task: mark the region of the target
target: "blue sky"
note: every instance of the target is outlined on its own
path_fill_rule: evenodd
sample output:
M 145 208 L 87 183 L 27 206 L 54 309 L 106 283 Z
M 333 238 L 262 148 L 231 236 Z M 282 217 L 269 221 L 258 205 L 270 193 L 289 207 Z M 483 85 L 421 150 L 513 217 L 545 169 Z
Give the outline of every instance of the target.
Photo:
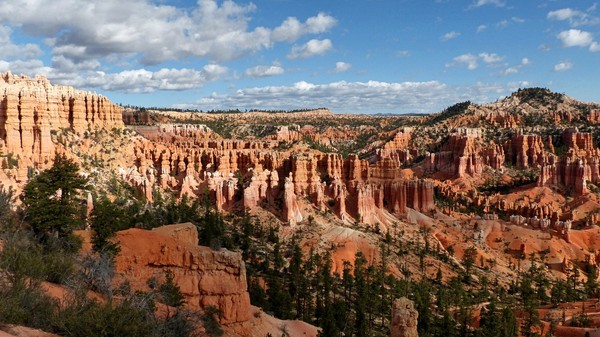
M 532 0 L 320 0 L 191 1 L 181 0 L 4 0 L 0 10 L 0 70 L 31 75 L 44 74 L 55 84 L 69 85 L 102 93 L 117 103 L 147 106 L 210 109 L 293 109 L 327 107 L 338 113 L 434 113 L 459 101 L 492 102 L 521 87 L 540 86 L 586 101 L 600 102 L 600 92 L 597 88 L 600 77 L 600 8 L 592 1 Z

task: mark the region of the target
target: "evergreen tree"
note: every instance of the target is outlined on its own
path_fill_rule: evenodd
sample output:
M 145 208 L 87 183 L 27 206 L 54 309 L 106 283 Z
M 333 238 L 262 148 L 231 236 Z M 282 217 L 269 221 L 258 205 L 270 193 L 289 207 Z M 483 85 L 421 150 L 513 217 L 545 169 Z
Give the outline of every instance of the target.
M 160 285 L 158 289 L 162 303 L 172 307 L 178 308 L 182 306 L 185 302 L 184 297 L 180 290 L 180 288 L 174 281 L 174 276 L 172 270 L 167 270 L 165 273 L 165 282 Z
M 354 335 L 358 337 L 365 337 L 369 336 L 368 331 L 367 311 L 368 299 L 368 286 L 366 278 L 366 271 L 365 267 L 367 262 L 362 252 L 357 252 L 355 258 L 354 281 L 355 295 L 354 308 L 355 312 Z
M 94 208 L 91 214 L 90 223 L 91 227 L 94 231 L 92 239 L 93 249 L 97 252 L 102 253 L 106 253 L 110 256 L 115 256 L 119 251 L 118 245 L 110 240 L 116 232 L 127 228 L 129 219 L 125 212 L 124 208 L 113 203 L 106 197 L 102 197 L 97 200 L 94 205 Z
M 478 336 L 485 337 L 501 337 L 502 318 L 499 314 L 497 310 L 497 300 L 493 296 L 487 309 L 482 310 L 481 315 L 479 328 L 478 332 Z
M 501 314 L 501 320 L 502 324 L 501 333 L 501 337 L 519 337 L 519 332 L 518 328 L 517 321 L 511 308 L 507 306 L 502 309 Z
M 82 227 L 84 223 L 83 210 L 77 201 L 78 193 L 86 187 L 88 181 L 78 174 L 79 168 L 77 164 L 63 155 L 57 154 L 54 159 L 54 163 L 52 167 L 34 177 L 25 185 L 22 198 L 26 213 L 26 218 L 29 222 L 34 233 L 47 249 L 60 249 L 72 252 L 77 251 L 80 246 L 80 241 L 71 233 L 74 229 Z

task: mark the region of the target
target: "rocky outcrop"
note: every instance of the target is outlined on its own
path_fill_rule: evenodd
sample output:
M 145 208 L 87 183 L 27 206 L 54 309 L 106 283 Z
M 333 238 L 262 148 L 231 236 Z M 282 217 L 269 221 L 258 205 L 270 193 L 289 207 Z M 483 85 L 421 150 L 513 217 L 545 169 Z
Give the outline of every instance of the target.
M 587 120 L 591 123 L 596 124 L 600 124 L 600 109 L 595 109 L 597 110 L 592 110 L 588 116 L 587 115 Z
M 473 175 L 480 174 L 483 170 L 484 163 L 483 156 L 478 153 L 478 148 L 475 141 L 479 138 L 479 133 L 472 133 L 458 134 L 450 135 L 448 140 L 442 147 L 441 151 L 436 153 L 426 153 L 425 169 L 429 172 L 441 172 L 451 177 L 464 177 L 467 175 Z
M 512 164 L 519 168 L 524 168 L 544 165 L 543 164 L 547 157 L 544 148 L 544 143 L 541 136 L 535 135 L 517 134 L 512 138 L 510 143 L 506 145 L 505 151 L 507 156 Z
M 578 196 L 588 193 L 587 182 L 600 183 L 600 149 L 596 148 L 594 143 L 592 134 L 579 132 L 576 128 L 570 128 L 563 131 L 563 143 L 565 144 L 567 151 L 562 157 L 550 156 L 547 158 L 541 168 L 537 186 L 547 186 L 552 185 L 565 187 L 571 189 Z
M 137 186 L 139 193 L 148 196 L 152 183 L 177 191 L 182 195 L 193 196 L 208 191 L 218 210 L 229 210 L 236 206 L 251 210 L 265 205 L 270 209 L 278 209 L 281 220 L 292 225 L 306 219 L 301 203 L 307 201 L 321 211 L 330 209 L 343 219 L 353 218 L 367 223 L 388 222 L 386 213 L 403 214 L 410 207 L 428 213 L 435 208 L 433 200 L 433 184 L 405 176 L 400 161 L 387 157 L 372 163 L 350 154 L 345 161 L 339 154 L 325 154 L 318 152 L 287 152 L 273 151 L 276 143 L 270 138 L 264 141 L 236 141 L 211 138 L 211 131 L 202 126 L 186 127 L 172 125 L 149 128 L 140 128 L 141 133 L 154 142 L 138 142 L 134 149 L 137 170 L 121 170 L 123 178 Z
M 51 85 L 45 77 L 30 78 L 23 76 L 15 76 L 9 72 L 0 74 L 0 146 L 4 153 L 11 153 L 23 159 L 26 165 L 34 165 L 48 163 L 54 156 L 54 145 L 51 138 L 51 133 L 62 128 L 69 128 L 78 133 L 99 128 L 123 127 L 121 108 L 111 103 L 106 97 L 92 93 L 76 90 L 71 87 Z
M 391 337 L 418 337 L 417 325 L 418 321 L 418 312 L 415 308 L 413 302 L 406 298 L 403 297 L 394 301 L 392 306 L 391 333 Z
M 284 184 L 283 199 L 283 220 L 287 222 L 292 226 L 303 220 L 303 217 L 297 202 L 296 194 L 294 193 L 295 187 L 291 177 L 287 177 Z
M 223 313 L 221 323 L 226 324 L 241 323 L 250 319 L 251 309 L 247 287 L 245 266 L 240 254 L 224 250 L 216 251 L 206 247 L 197 246 L 197 240 L 198 234 L 195 226 L 191 224 L 183 224 L 164 227 L 151 231 L 136 229 L 131 229 L 117 233 L 116 239 L 119 243 L 121 250 L 115 261 L 115 270 L 120 280 L 127 279 L 134 290 L 147 290 L 147 279 L 154 277 L 159 280 L 163 279 L 167 270 L 172 272 L 176 283 L 185 297 L 186 306 L 193 310 L 203 309 L 209 306 L 217 306 Z

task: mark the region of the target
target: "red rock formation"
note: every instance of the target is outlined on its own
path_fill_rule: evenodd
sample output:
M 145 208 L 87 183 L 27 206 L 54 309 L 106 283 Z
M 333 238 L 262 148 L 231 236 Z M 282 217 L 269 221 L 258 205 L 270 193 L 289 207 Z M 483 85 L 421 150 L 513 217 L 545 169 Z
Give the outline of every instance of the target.
M 390 332 L 392 337 L 418 337 L 417 325 L 418 321 L 418 312 L 414 307 L 414 303 L 408 299 L 403 297 L 394 301 L 392 308 L 392 315 Z
M 480 174 L 483 170 L 484 162 L 482 156 L 478 152 L 478 147 L 475 143 L 480 134 L 467 132 L 464 134 L 458 134 L 450 135 L 448 142 L 443 145 L 441 151 L 436 153 L 426 153 L 425 169 L 429 172 L 433 172 L 440 171 L 452 177 L 464 177 L 467 175 L 473 175 Z M 493 163 L 502 161 L 498 152 L 494 146 L 488 153 L 488 160 Z M 497 155 L 497 157 L 489 158 L 490 155 Z
M 295 185 L 291 177 L 286 177 L 284 185 L 283 196 L 283 219 L 287 222 L 292 226 L 303 220 L 303 217 L 298 204 L 295 192 Z
M 194 310 L 206 308 L 208 306 L 217 306 L 223 313 L 221 323 L 228 324 L 244 322 L 251 318 L 251 310 L 246 280 L 245 267 L 240 254 L 224 250 L 216 251 L 206 247 L 197 246 L 197 235 L 196 227 L 190 223 L 165 227 L 152 231 L 137 229 L 131 229 L 117 233 L 116 239 L 119 243 L 121 250 L 116 259 L 115 270 L 119 278 L 128 280 L 134 290 L 146 290 L 146 283 L 149 278 L 154 277 L 160 280 L 164 277 L 165 271 L 170 270 L 185 299 L 187 307 Z
M 563 134 L 563 140 L 567 147 L 568 151 L 563 157 L 559 158 L 552 156 L 548 157 L 541 169 L 538 181 L 538 186 L 544 186 L 555 185 L 573 189 L 576 195 L 582 195 L 588 192 L 587 187 L 587 182 L 600 183 L 600 150 L 594 147 L 592 133 L 581 133 L 576 129 L 567 129 Z
M 598 109 L 594 110 L 593 109 L 587 117 L 587 119 L 590 123 L 599 124 L 600 124 L 600 110 Z
M 430 211 L 434 209 L 432 184 L 423 182 L 411 182 L 406 178 L 398 161 L 391 158 L 382 158 L 374 163 L 359 159 L 358 155 L 351 155 L 345 160 L 339 155 L 314 152 L 280 152 L 269 150 L 277 146 L 272 140 L 243 142 L 239 141 L 210 139 L 210 130 L 202 128 L 185 128 L 178 126 L 161 126 L 157 128 L 139 128 L 141 133 L 155 142 L 149 143 L 140 142 L 135 148 L 137 172 L 123 171 L 125 179 L 136 184 L 141 193 L 147 194 L 149 185 L 153 179 L 163 187 L 177 190 L 182 194 L 190 195 L 206 190 L 210 191 L 210 196 L 219 210 L 228 210 L 236 205 L 235 195 L 241 196 L 241 207 L 252 209 L 267 204 L 280 208 L 282 220 L 293 225 L 305 217 L 300 207 L 298 198 L 303 197 L 321 210 L 331 207 L 339 217 L 346 218 L 350 215 L 356 219 L 365 218 L 371 225 L 390 217 L 383 210 L 401 215 L 408 207 L 423 211 Z M 148 171 L 160 173 L 155 178 Z M 242 191 L 235 192 L 238 186 L 242 186 Z
M 122 118 L 125 125 L 153 125 L 152 115 L 147 111 L 138 111 L 131 109 L 125 109 L 122 113 Z
M 568 128 L 563 133 L 563 141 L 567 147 L 577 153 L 583 153 L 587 154 L 597 152 L 597 150 L 593 143 L 593 135 L 590 133 L 585 133 L 579 132 L 577 128 Z
M 505 152 L 508 159 L 518 168 L 525 168 L 543 165 L 546 160 L 547 156 L 544 150 L 544 144 L 541 136 L 537 135 L 531 135 L 517 134 L 511 139 L 510 143 L 505 146 Z
M 123 127 L 121 108 L 113 104 L 105 97 L 63 86 L 52 86 L 45 77 L 30 78 L 23 76 L 17 77 L 8 72 L 0 75 L 0 146 L 5 148 L 4 152 L 18 155 L 25 161 L 25 165 L 34 165 L 48 163 L 54 156 L 54 145 L 51 139 L 51 131 L 57 131 L 61 128 L 69 128 L 80 133 L 97 128 L 104 128 Z

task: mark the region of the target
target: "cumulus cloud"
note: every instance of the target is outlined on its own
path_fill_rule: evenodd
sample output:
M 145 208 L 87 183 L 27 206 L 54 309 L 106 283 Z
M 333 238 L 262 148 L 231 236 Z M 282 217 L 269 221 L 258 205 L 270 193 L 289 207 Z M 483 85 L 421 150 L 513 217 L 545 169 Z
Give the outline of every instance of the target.
M 501 61 L 505 58 L 494 53 L 487 53 L 483 52 L 485 53 L 480 53 L 479 56 L 484 63 L 489 64 L 496 63 Z
M 35 59 L 30 60 L 16 60 L 12 61 L 0 60 L 0 71 L 4 72 L 9 70 L 16 74 L 26 74 L 31 76 L 45 74 L 49 74 L 53 73 L 53 69 L 44 65 L 42 61 Z
M 203 110 L 240 108 L 284 109 L 305 108 L 326 106 L 337 112 L 358 112 L 367 113 L 372 112 L 421 113 L 436 112 L 455 102 L 469 100 L 482 103 L 492 101 L 521 87 L 525 83 L 510 83 L 506 84 L 486 83 L 476 83 L 470 86 L 450 86 L 438 81 L 393 83 L 373 81 L 363 82 L 348 82 L 344 81 L 321 84 L 316 84 L 302 81 L 289 86 L 271 86 L 240 89 L 227 94 L 213 94 L 202 98 L 195 102 L 179 104 L 175 107 L 182 108 L 193 108 Z
M 515 74 L 519 73 L 522 68 L 527 66 L 531 64 L 531 62 L 527 57 L 523 57 L 518 65 L 511 66 L 500 72 L 499 73 L 500 76 L 506 76 Z
M 326 53 L 331 50 L 333 46 L 331 40 L 327 39 L 321 40 L 316 39 L 312 39 L 305 44 L 300 46 L 293 46 L 291 52 L 286 56 L 290 59 L 302 59 L 307 58 L 318 55 L 322 55 Z
M 564 61 L 559 63 L 554 66 L 554 71 L 557 72 L 561 72 L 569 70 L 573 67 L 573 64 L 571 62 L 567 61 Z
M 586 47 L 590 45 L 593 41 L 593 35 L 588 32 L 576 29 L 568 29 L 570 30 L 560 32 L 557 36 L 562 43 L 564 47 L 574 47 L 572 46 Z
M 282 74 L 286 71 L 279 65 L 275 65 L 267 66 L 257 66 L 250 68 L 246 69 L 243 75 L 247 77 L 256 78 L 269 77 Z
M 176 91 L 193 89 L 202 87 L 207 83 L 216 81 L 223 78 L 229 71 L 227 67 L 214 64 L 205 65 L 201 70 L 182 68 L 183 69 L 165 68 L 154 71 L 143 69 L 135 69 L 112 73 L 91 70 L 77 72 L 61 71 L 56 68 L 46 66 L 39 60 L 22 61 L 18 60 L 12 62 L 0 61 L 0 71 L 10 70 L 14 73 L 21 73 L 31 76 L 44 74 L 53 82 L 90 90 L 98 89 L 130 93 L 148 93 L 160 90 L 169 90 Z
M 395 53 L 397 57 L 406 57 L 410 56 L 410 52 L 407 50 L 400 50 Z
M 130 57 L 135 56 L 142 65 L 156 64 L 169 60 L 178 60 L 193 56 L 208 58 L 217 62 L 236 58 L 269 47 L 278 42 L 293 42 L 302 36 L 326 32 L 337 23 L 336 19 L 324 13 L 320 13 L 301 22 L 297 18 L 290 17 L 276 27 L 249 27 L 251 15 L 256 9 L 254 4 L 241 5 L 231 1 L 199 0 L 193 9 L 182 9 L 146 0 L 131 0 L 124 3 L 119 0 L 91 0 L 87 1 L 57 0 L 51 1 L 5 0 L 0 8 L 0 21 L 20 27 L 27 34 L 45 38 L 53 50 L 53 55 L 61 55 L 78 63 L 84 58 L 102 58 L 114 56 Z
M 341 73 L 339 72 L 344 72 L 350 69 L 352 65 L 349 63 L 343 62 L 339 61 L 341 62 L 336 62 L 336 66 L 335 67 L 334 72 Z
M 470 53 L 466 54 L 464 54 L 454 57 L 452 63 L 446 64 L 446 67 L 452 67 L 457 66 L 466 65 L 469 70 L 474 70 L 478 68 L 478 58 L 477 56 Z
M 37 57 L 42 54 L 41 50 L 38 45 L 27 43 L 29 44 L 14 44 L 11 38 L 12 32 L 11 27 L 0 26 L 0 58 L 5 59 L 13 59 L 17 58 L 24 59 L 32 59 Z
M 470 70 L 474 70 L 478 68 L 480 61 L 490 66 L 495 66 L 500 62 L 504 60 L 504 57 L 494 53 L 490 53 L 482 52 L 477 55 L 469 53 L 460 55 L 453 58 L 453 62 L 446 64 L 446 67 L 451 67 L 466 66 Z
M 596 17 L 594 17 L 585 12 L 569 8 L 563 8 L 555 11 L 551 11 L 547 14 L 547 18 L 551 20 L 568 21 L 570 25 L 576 27 L 586 25 L 592 25 L 600 23 L 600 20 Z
M 480 33 L 486 30 L 487 29 L 487 25 L 482 24 L 478 26 L 476 32 L 479 33 Z
M 446 41 L 454 39 L 460 36 L 461 34 L 460 32 L 452 31 L 447 33 L 446 33 L 440 37 L 441 42 L 442 41 Z
M 278 27 L 273 30 L 272 38 L 276 41 L 286 41 L 293 42 L 302 36 L 308 34 L 316 34 L 326 32 L 337 23 L 336 19 L 324 13 L 320 13 L 315 17 L 308 18 L 305 23 L 301 23 L 296 17 L 289 17 Z
M 593 35 L 589 32 L 576 29 L 568 29 L 570 30 L 563 31 L 558 34 L 557 37 L 561 42 L 564 47 L 587 47 L 590 51 L 595 52 L 600 50 L 600 46 L 598 44 L 594 39 Z
M 497 7 L 503 7 L 507 4 L 502 0 L 476 0 L 468 7 L 471 8 L 476 8 L 481 7 L 487 5 L 493 5 Z

